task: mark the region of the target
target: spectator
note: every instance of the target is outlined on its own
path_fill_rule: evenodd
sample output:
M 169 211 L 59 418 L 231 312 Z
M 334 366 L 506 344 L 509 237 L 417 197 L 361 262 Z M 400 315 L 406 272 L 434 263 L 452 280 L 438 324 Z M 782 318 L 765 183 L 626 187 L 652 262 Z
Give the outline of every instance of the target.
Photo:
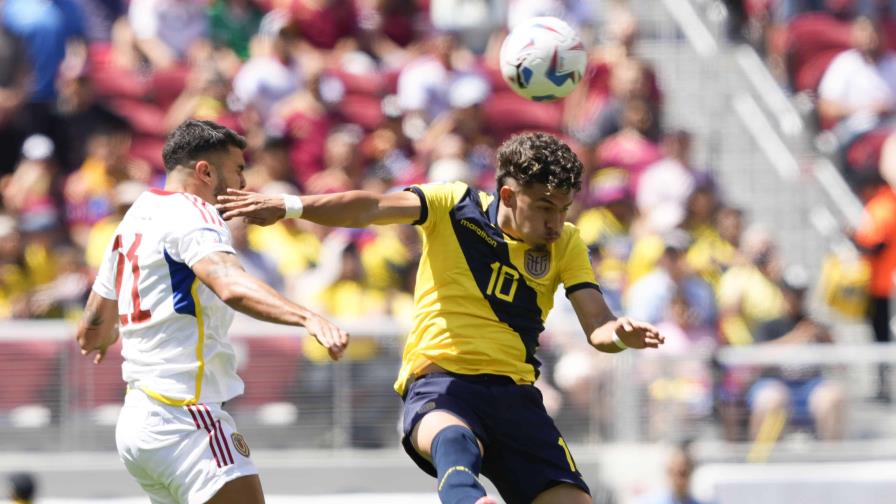
M 868 318 L 872 328 L 875 341 L 881 343 L 892 342 L 890 301 L 894 291 L 894 273 L 896 273 L 896 190 L 888 184 L 880 184 L 870 190 L 865 202 L 863 216 L 854 234 L 853 240 L 869 261 L 871 272 L 870 283 L 868 287 L 869 298 Z M 878 399 L 889 401 L 891 396 L 889 384 L 889 366 L 882 364 L 879 369 Z
M 785 365 L 773 370 L 767 370 L 748 392 L 748 404 L 751 410 L 750 423 L 751 436 L 755 439 L 772 412 L 783 412 L 798 422 L 809 420 L 813 422 L 817 436 L 825 440 L 842 439 L 844 423 L 844 393 L 840 386 L 823 378 L 822 371 L 818 366 L 806 365 Z M 755 341 L 762 345 L 781 345 L 828 344 L 833 342 L 827 329 L 809 316 L 805 310 L 805 295 L 808 285 L 806 272 L 800 268 L 790 268 L 783 277 L 781 286 L 785 302 L 785 312 L 783 316 L 763 323 L 756 332 Z
M 622 292 L 627 283 L 626 272 L 626 265 L 633 246 L 632 234 L 632 224 L 636 216 L 636 210 L 627 183 L 626 174 L 620 170 L 602 169 L 593 177 L 588 189 L 590 193 L 588 200 L 588 205 L 595 204 L 578 215 L 577 224 L 581 237 L 589 247 L 592 265 L 608 306 L 615 313 L 622 313 Z
M 234 219 L 228 222 L 228 226 L 231 232 L 234 249 L 239 256 L 241 263 L 248 273 L 255 277 L 260 279 L 280 293 L 283 289 L 284 285 L 284 281 L 277 269 L 276 263 L 268 256 L 251 248 L 248 243 L 247 226 L 246 222 L 242 219 Z
M 87 70 L 77 73 L 62 72 L 57 82 L 59 95 L 56 112 L 58 119 L 55 131 L 56 152 L 55 157 L 59 162 L 64 174 L 68 174 L 77 169 L 85 161 L 88 139 L 91 133 L 111 123 L 124 123 L 124 119 L 98 98 L 94 78 Z
M 709 285 L 701 278 L 692 272 L 686 261 L 686 254 L 691 242 L 690 237 L 682 230 L 678 229 L 664 235 L 665 249 L 656 267 L 649 273 L 632 284 L 626 295 L 626 314 L 632 318 L 655 324 L 663 320 L 669 311 L 671 302 L 679 290 L 693 309 L 694 325 L 704 327 L 714 326 L 716 319 L 715 295 Z
M 695 240 L 688 253 L 688 261 L 692 268 L 717 290 L 721 275 L 737 262 L 740 239 L 743 229 L 743 213 L 740 209 L 728 206 L 723 206 L 715 212 L 713 219 L 715 225 L 708 230 L 694 234 Z
M 639 183 L 639 179 L 645 168 L 661 158 L 659 147 L 647 136 L 657 119 L 649 103 L 642 99 L 634 99 L 625 103 L 623 114 L 623 128 L 603 141 L 596 149 L 597 166 L 601 167 L 612 166 L 623 168 L 628 171 L 631 190 L 635 191 Z
M 314 227 L 295 219 L 285 219 L 275 224 L 264 227 L 253 226 L 247 230 L 249 243 L 252 249 L 270 257 L 275 261 L 279 273 L 283 276 L 286 286 L 286 292 L 291 294 L 290 298 L 298 299 L 300 295 L 307 295 L 298 281 L 301 274 L 314 267 L 322 257 L 321 240 L 325 233 Z M 282 182 L 272 182 L 264 186 L 266 194 L 298 194 L 298 190 L 295 186 Z M 302 302 L 308 302 L 312 300 L 305 297 Z
M 336 124 L 336 117 L 331 107 L 333 103 L 324 98 L 325 87 L 335 82 L 319 69 L 308 70 L 308 85 L 281 101 L 274 109 L 273 124 L 282 125 L 282 132 L 288 147 L 288 167 L 292 169 L 291 179 L 304 190 L 309 179 L 326 168 L 326 150 L 327 140 Z
M 388 61 L 400 58 L 406 48 L 416 40 L 423 25 L 422 18 L 424 14 L 421 7 L 416 0 L 362 0 L 359 4 L 358 22 L 363 34 L 361 38 L 363 48 L 375 55 L 378 59 Z
M 27 98 L 30 72 L 25 56 L 24 43 L 0 22 L 0 174 L 10 173 L 16 164 L 21 146 L 29 130 L 30 115 L 23 108 Z
M 345 40 L 358 34 L 358 27 L 357 11 L 353 0 L 292 0 L 292 17 L 302 38 L 316 48 L 324 50 L 333 50 L 339 42 Z
M 399 104 L 405 115 L 404 128 L 409 137 L 415 140 L 422 138 L 430 124 L 437 117 L 450 109 L 449 93 L 453 83 L 462 77 L 471 76 L 483 78 L 479 72 L 472 67 L 472 58 L 468 50 L 458 47 L 454 37 L 446 34 L 439 34 L 434 36 L 425 43 L 426 51 L 408 63 L 399 74 L 397 92 Z
M 127 180 L 135 180 L 149 185 L 152 174 L 151 168 L 144 162 L 132 159 L 129 154 L 132 137 L 132 132 L 128 124 L 120 120 L 111 120 L 92 131 L 87 140 L 87 156 L 81 167 L 66 179 L 64 190 L 66 213 L 71 239 L 82 248 L 86 246 L 87 235 L 91 226 L 112 212 L 111 203 L 111 192 L 117 183 Z
M 315 194 L 340 191 L 358 188 L 362 178 L 363 167 L 358 149 L 363 133 L 354 125 L 346 125 L 331 133 L 327 139 L 324 152 L 325 169 L 309 178 L 306 184 L 307 192 Z
M 30 304 L 30 295 L 34 288 L 52 281 L 55 276 L 56 268 L 52 257 L 44 245 L 39 243 L 27 243 L 20 232 L 14 219 L 7 215 L 0 215 L 0 319 L 31 317 Z
M 90 272 L 84 261 L 83 253 L 77 248 L 70 246 L 58 246 L 53 249 L 54 260 L 56 267 L 56 275 L 52 281 L 33 289 L 29 302 L 29 310 L 33 317 L 75 319 L 83 313 L 83 306 L 89 292 L 94 275 Z
M 646 168 L 637 186 L 637 201 L 639 212 L 649 220 L 652 212 L 666 212 L 673 211 L 679 213 L 684 213 L 689 199 L 696 186 L 696 179 L 690 158 L 691 148 L 691 138 L 688 132 L 681 130 L 677 130 L 664 135 L 662 146 L 664 157 Z
M 72 40 L 83 40 L 85 33 L 83 13 L 78 5 L 72 0 L 60 0 L 37 2 L 30 0 L 6 0 L 0 7 L 0 18 L 7 29 L 24 41 L 33 73 L 28 100 L 28 111 L 35 121 L 35 129 L 30 132 L 47 133 L 53 104 L 56 97 L 56 77 L 65 58 L 75 58 L 75 53 L 67 51 L 76 45 L 66 45 Z M 78 67 L 83 66 L 84 54 L 82 45 L 80 53 L 80 63 L 73 60 L 71 64 Z
M 9 475 L 8 479 L 9 487 L 9 498 L 13 504 L 31 504 L 34 500 L 36 494 L 37 486 L 35 479 L 31 474 L 22 472 Z
M 61 219 L 58 202 L 58 186 L 55 181 L 59 180 L 58 168 L 53 159 L 54 147 L 53 141 L 43 135 L 38 134 L 28 137 L 22 147 L 22 158 L 12 175 L 2 180 L 3 205 L 10 214 L 15 216 L 24 232 L 57 230 Z
M 135 44 L 154 69 L 161 70 L 169 69 L 186 59 L 193 46 L 208 37 L 209 21 L 206 12 L 208 0 L 131 0 L 128 15 L 129 22 L 135 36 Z
M 823 123 L 835 125 L 833 131 L 841 145 L 847 145 L 859 135 L 874 128 L 884 119 L 889 118 L 896 108 L 896 57 L 884 44 L 882 29 L 879 24 L 867 18 L 859 18 L 852 23 L 852 48 L 839 54 L 830 64 L 824 74 L 819 85 L 818 111 Z
M 146 185 L 140 182 L 130 180 L 126 180 L 117 184 L 111 193 L 112 213 L 95 223 L 90 229 L 88 234 L 84 253 L 87 266 L 95 270 L 99 267 L 108 246 L 112 241 L 117 227 L 126 212 L 138 197 L 147 189 Z
M 89 45 L 110 43 L 112 39 L 113 27 L 117 20 L 126 14 L 127 10 L 124 0 L 74 0 L 82 12 L 85 24 L 85 38 Z
M 504 26 L 505 6 L 500 2 L 493 2 L 486 0 L 432 0 L 430 7 L 431 21 L 433 28 L 443 33 L 450 32 L 456 34 L 459 42 L 465 47 L 478 54 L 482 53 L 485 49 L 491 34 Z M 507 11 L 512 13 L 515 9 L 511 6 Z
M 609 16 L 604 24 L 607 41 L 601 45 L 594 44 L 582 84 L 564 102 L 564 119 L 569 128 L 579 140 L 589 145 L 593 145 L 622 128 L 622 110 L 625 102 L 632 99 L 644 99 L 650 104 L 656 114 L 661 103 L 661 95 L 656 80 L 655 74 L 649 65 L 634 53 L 638 38 L 638 19 L 626 8 L 617 6 L 608 10 Z M 658 121 L 649 134 L 654 141 L 659 139 Z
M 770 235 L 761 227 L 755 226 L 745 231 L 741 244 L 742 262 L 730 268 L 721 276 L 717 291 L 722 335 L 725 343 L 734 345 L 753 343 L 753 334 L 762 323 L 782 316 L 785 308 L 783 295 L 779 286 L 780 268 L 778 253 Z
M 659 118 L 660 112 L 659 105 L 650 101 L 650 91 L 647 69 L 641 61 L 634 59 L 626 59 L 615 64 L 609 78 L 610 95 L 601 107 L 591 128 L 584 133 L 582 140 L 589 144 L 595 144 L 616 133 L 623 128 L 623 122 L 626 103 L 631 100 L 643 100 L 647 103 L 654 118 Z M 653 121 L 644 134 L 653 141 L 660 140 L 659 119 Z
M 663 348 L 662 352 L 686 357 L 694 355 L 701 351 L 712 350 L 716 345 L 717 341 L 715 325 L 701 323 L 701 319 L 705 318 L 688 299 L 686 292 L 679 287 L 673 294 L 663 319 L 658 322 L 657 327 L 668 338 L 668 342 Z
M 277 10 L 269 12 L 262 20 L 258 34 L 253 40 L 249 59 L 240 69 L 233 81 L 233 94 L 239 101 L 239 106 L 246 109 L 243 120 L 246 127 L 253 131 L 264 131 L 272 114 L 272 110 L 277 103 L 302 87 L 302 73 L 300 64 L 292 50 L 297 38 L 296 28 L 290 22 L 288 13 Z
M 247 190 L 266 192 L 268 184 L 279 184 L 286 183 L 294 185 L 294 178 L 290 166 L 287 141 L 279 137 L 268 137 L 260 149 L 253 153 L 251 166 L 244 171 Z
M 223 124 L 235 125 L 237 121 L 229 112 L 227 102 L 227 97 L 230 91 L 230 85 L 225 75 L 210 62 L 195 64 L 191 70 L 191 74 L 186 82 L 187 85 L 167 111 L 165 118 L 166 130 L 172 130 L 188 119 L 210 120 Z
M 226 47 L 233 51 L 240 59 L 245 60 L 249 57 L 249 46 L 251 37 L 257 32 L 263 15 L 262 11 L 250 0 L 214 0 L 208 10 L 210 33 L 210 39 L 218 47 Z
M 666 467 L 666 471 L 669 484 L 668 488 L 638 500 L 636 504 L 701 504 L 691 494 L 690 483 L 695 464 L 687 442 L 680 445 L 676 446 L 668 460 Z
M 541 16 L 550 16 L 562 19 L 568 23 L 583 37 L 583 41 L 590 42 L 589 29 L 596 24 L 596 10 L 590 2 L 583 2 L 575 0 L 508 0 L 507 5 L 507 27 L 512 30 L 518 24 L 532 17 Z

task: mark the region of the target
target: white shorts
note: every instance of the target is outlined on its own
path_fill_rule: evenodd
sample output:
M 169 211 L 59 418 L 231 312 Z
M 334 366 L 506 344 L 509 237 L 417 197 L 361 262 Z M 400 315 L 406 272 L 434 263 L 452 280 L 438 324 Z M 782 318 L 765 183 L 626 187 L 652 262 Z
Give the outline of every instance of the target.
M 152 504 L 202 504 L 212 498 L 226 482 L 240 477 L 257 474 L 257 470 L 250 458 L 249 446 L 238 432 L 231 416 L 217 404 L 201 404 L 189 406 L 169 406 L 152 399 L 139 390 L 130 390 L 127 395 L 116 426 L 116 442 L 119 454 L 127 469 L 149 496 Z

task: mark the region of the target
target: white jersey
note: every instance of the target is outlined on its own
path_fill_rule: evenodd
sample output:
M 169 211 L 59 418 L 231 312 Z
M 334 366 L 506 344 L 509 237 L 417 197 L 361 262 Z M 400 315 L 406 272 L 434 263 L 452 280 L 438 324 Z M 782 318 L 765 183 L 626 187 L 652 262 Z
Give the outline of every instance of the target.
M 122 376 L 129 385 L 166 404 L 175 406 L 226 401 L 244 392 L 243 382 L 236 373 L 235 353 L 226 336 L 235 312 L 195 276 L 190 267 L 212 252 L 234 253 L 229 230 L 214 207 L 193 194 L 150 190 L 142 194 L 129 209 L 117 229 L 112 243 L 106 252 L 93 287 L 96 293 L 108 299 L 117 299 L 123 361 Z

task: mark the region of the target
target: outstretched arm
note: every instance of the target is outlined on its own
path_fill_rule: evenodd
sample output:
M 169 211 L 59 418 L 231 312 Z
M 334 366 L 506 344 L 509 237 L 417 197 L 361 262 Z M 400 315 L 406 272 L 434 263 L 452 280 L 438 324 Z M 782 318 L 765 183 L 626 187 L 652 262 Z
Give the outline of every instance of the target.
M 107 350 L 118 338 L 118 314 L 117 301 L 104 298 L 95 291 L 91 290 L 82 318 L 78 326 L 76 337 L 83 355 L 87 355 L 96 350 L 97 354 L 94 359 L 94 363 L 99 364 L 104 358 Z
M 420 218 L 421 204 L 419 197 L 413 193 L 404 191 L 382 194 L 365 191 L 349 191 L 330 194 L 300 196 L 303 208 L 301 218 L 326 226 L 341 227 L 365 227 L 372 224 L 410 224 Z M 269 225 L 285 217 L 285 205 L 283 196 L 268 195 L 229 189 L 227 194 L 219 197 L 218 209 L 226 220 L 238 217 L 245 217 L 250 224 Z
M 227 304 L 234 309 L 261 320 L 287 325 L 302 326 L 323 346 L 327 349 L 332 359 L 337 360 L 348 345 L 349 335 L 321 316 L 288 300 L 266 284 L 246 272 L 233 254 L 222 252 L 213 252 L 195 263 L 191 268 L 197 277 Z
M 614 334 L 627 347 L 636 349 L 651 348 L 656 348 L 664 342 L 664 338 L 655 327 L 649 324 L 632 320 L 626 317 L 615 317 L 608 307 L 599 291 L 591 288 L 575 290 L 569 296 L 570 301 L 588 338 L 589 343 L 599 351 L 607 353 L 616 353 L 624 350 L 614 340 Z

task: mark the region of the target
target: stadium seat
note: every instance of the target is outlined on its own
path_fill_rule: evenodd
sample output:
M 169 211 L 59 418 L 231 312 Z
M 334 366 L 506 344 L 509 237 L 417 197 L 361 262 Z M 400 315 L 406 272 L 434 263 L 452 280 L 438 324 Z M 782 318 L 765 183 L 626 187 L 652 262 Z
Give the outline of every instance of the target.
M 488 98 L 483 105 L 483 113 L 487 130 L 493 132 L 496 138 L 500 141 L 515 133 L 532 130 L 537 130 L 557 134 L 562 133 L 562 104 L 558 102 L 534 102 L 525 99 L 508 90 L 506 91 L 498 91 Z
M 846 150 L 846 170 L 853 172 L 865 172 L 871 170 L 878 170 L 882 147 L 886 140 L 893 131 L 892 127 L 881 127 L 864 134 L 852 142 Z
M 7 341 L 0 343 L 0 367 L 5 375 L 0 382 L 0 411 L 5 412 L 24 406 L 38 404 L 49 406 L 53 409 L 58 408 L 61 397 L 55 395 L 60 389 L 60 369 L 59 360 L 60 352 L 68 342 L 44 341 Z
M 811 12 L 796 17 L 787 28 L 786 57 L 788 74 L 794 91 L 815 91 L 825 70 L 832 59 L 842 51 L 850 48 L 850 23 L 839 19 L 827 13 Z
M 301 360 L 301 340 L 296 337 L 275 336 L 277 337 L 260 337 L 241 340 L 248 345 L 248 356 L 246 362 L 238 372 L 245 382 L 245 394 L 238 399 L 240 407 L 255 406 L 272 403 L 294 402 L 295 386 Z
M 123 381 L 121 367 L 123 360 L 121 353 L 121 345 L 120 340 L 108 350 L 104 361 L 98 365 L 93 363 L 93 358 L 88 358 L 80 355 L 79 350 L 74 344 L 67 348 L 69 365 L 66 371 L 66 380 L 70 385 L 69 391 L 72 406 L 79 410 L 89 410 L 111 404 L 122 404 L 126 390 L 126 385 Z

